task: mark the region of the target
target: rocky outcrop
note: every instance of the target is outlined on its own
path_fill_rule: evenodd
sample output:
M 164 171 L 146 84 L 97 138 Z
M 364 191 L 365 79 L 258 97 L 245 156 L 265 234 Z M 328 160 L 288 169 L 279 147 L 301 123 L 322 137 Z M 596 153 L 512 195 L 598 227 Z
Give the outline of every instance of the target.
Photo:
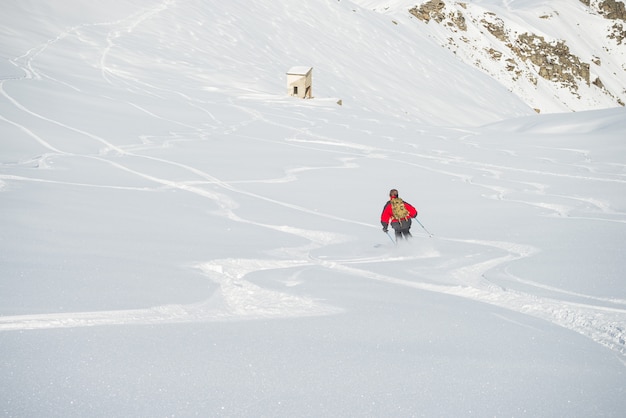
M 626 31 L 623 24 L 619 23 L 615 23 L 611 28 L 611 32 L 607 35 L 609 39 L 611 39 L 615 40 L 618 45 L 622 45 L 626 36 Z
M 514 44 L 509 45 L 510 49 L 520 58 L 524 61 L 529 61 L 536 66 L 538 75 L 544 79 L 558 83 L 575 91 L 578 89 L 578 84 L 581 80 L 588 84 L 590 83 L 590 64 L 581 61 L 579 57 L 571 54 L 569 47 L 562 41 L 547 42 L 544 37 L 529 33 L 523 33 L 518 36 Z
M 427 22 L 433 20 L 438 23 L 440 23 L 449 18 L 450 22 L 449 27 L 455 30 L 457 29 L 463 31 L 467 30 L 464 14 L 459 11 L 453 12 L 447 15 L 444 11 L 446 4 L 440 0 L 430 0 L 420 6 L 416 6 L 408 11 L 421 20 Z M 467 7 L 465 3 L 457 3 L 460 7 L 465 8 Z
M 580 0 L 586 5 L 607 19 L 617 21 L 612 25 L 611 30 L 607 36 L 611 39 L 615 39 L 618 45 L 622 45 L 626 36 L 625 26 L 623 22 L 626 21 L 626 5 L 622 2 L 614 0 L 608 0 L 591 2 L 590 0 L 585 1 Z
M 444 45 L 456 52 L 475 48 L 477 37 L 487 34 L 493 37 L 492 46 L 471 55 L 474 65 L 486 71 L 493 69 L 493 65 L 485 65 L 485 59 L 503 63 L 499 66 L 508 73 L 511 81 L 515 82 L 523 77 L 536 85 L 541 78 L 556 87 L 568 89 L 573 96 L 579 97 L 580 86 L 601 89 L 608 96 L 612 97 L 617 104 L 623 105 L 623 101 L 607 90 L 600 78 L 592 73 L 592 66 L 601 67 L 601 60 L 596 56 L 580 57 L 573 53 L 565 39 L 550 39 L 541 33 L 526 32 L 520 33 L 509 28 L 504 20 L 492 12 L 483 10 L 480 15 L 467 13 L 468 3 L 438 0 L 428 0 L 410 9 L 409 13 L 425 23 L 436 23 L 449 30 L 452 34 Z M 606 35 L 606 39 L 614 40 L 617 45 L 622 45 L 626 38 L 625 26 L 626 12 L 623 2 L 615 0 L 580 0 L 592 13 L 615 21 Z M 558 10 L 536 16 L 541 19 L 558 18 Z M 474 31 L 470 34 L 460 34 L 468 32 L 468 24 L 473 25 Z M 483 35 L 476 35 L 477 31 Z M 462 42 L 468 45 L 461 46 Z
M 480 22 L 486 30 L 499 40 L 503 42 L 508 41 L 508 36 L 504 24 L 504 22 L 493 13 L 485 13 L 486 17 L 489 17 L 489 19 L 485 18 L 481 19 Z
M 432 19 L 439 23 L 443 21 L 447 16 L 443 13 L 445 6 L 445 2 L 438 0 L 430 0 L 420 6 L 416 6 L 408 11 L 419 19 L 427 23 Z
M 598 3 L 598 8 L 600 12 L 605 18 L 613 20 L 626 20 L 626 8 L 623 2 L 612 0 L 606 0 Z

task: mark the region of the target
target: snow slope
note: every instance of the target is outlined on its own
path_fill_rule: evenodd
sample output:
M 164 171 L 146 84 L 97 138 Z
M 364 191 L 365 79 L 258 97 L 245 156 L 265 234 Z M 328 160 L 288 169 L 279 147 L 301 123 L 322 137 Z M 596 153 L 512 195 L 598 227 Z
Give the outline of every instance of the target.
M 103 5 L 78 2 L 36 4 L 10 0 L 0 18 L 0 298 L 0 411 L 6 416 L 599 416 L 620 416 L 626 406 L 626 298 L 624 282 L 626 222 L 626 122 L 624 108 L 539 116 L 487 75 L 466 66 L 438 46 L 422 28 L 393 23 L 383 14 L 349 1 L 226 2 L 117 0 Z M 394 244 L 377 221 L 392 186 L 420 211 L 411 241 Z M 284 73 L 293 65 L 313 65 L 314 100 L 287 98 Z
M 452 1 L 435 1 L 389 0 L 385 1 L 357 0 L 363 7 L 370 8 L 408 26 L 418 26 L 444 48 L 448 49 L 464 62 L 488 74 L 532 107 L 543 113 L 591 110 L 622 106 L 626 99 L 625 81 L 626 51 L 623 45 L 624 21 L 619 19 L 609 19 L 602 10 L 606 2 L 598 0 L 587 2 L 564 0 L 545 1 L 539 0 L 506 1 L 498 0 Z M 408 11 L 426 4 L 440 4 L 436 19 L 425 22 L 408 15 Z M 520 55 L 519 51 L 528 51 L 531 46 L 521 39 L 522 34 L 534 37 L 532 43 L 537 48 L 532 54 Z M 540 68 L 547 71 L 553 68 L 561 68 L 549 78 L 541 74 Z M 546 62 L 539 66 L 539 56 L 543 56 Z

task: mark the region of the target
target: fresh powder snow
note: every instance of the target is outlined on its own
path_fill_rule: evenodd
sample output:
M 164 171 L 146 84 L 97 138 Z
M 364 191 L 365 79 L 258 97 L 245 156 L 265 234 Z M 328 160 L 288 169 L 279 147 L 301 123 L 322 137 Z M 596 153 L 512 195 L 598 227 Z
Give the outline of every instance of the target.
M 189 417 L 504 416 L 555 417 L 623 416 L 626 406 L 626 111 L 619 107 L 576 112 L 560 114 L 552 92 L 539 86 L 534 104 L 556 113 L 536 115 L 528 99 L 441 47 L 438 31 L 409 18 L 405 1 L 304 0 L 280 2 L 145 0 L 34 2 L 8 0 L 0 17 L 0 413 L 7 417 Z M 383 232 L 379 216 L 392 188 L 419 210 L 410 240 L 398 242 Z M 285 72 L 297 66 L 313 67 L 313 99 L 289 97 Z M 521 19 L 537 1 L 474 2 Z

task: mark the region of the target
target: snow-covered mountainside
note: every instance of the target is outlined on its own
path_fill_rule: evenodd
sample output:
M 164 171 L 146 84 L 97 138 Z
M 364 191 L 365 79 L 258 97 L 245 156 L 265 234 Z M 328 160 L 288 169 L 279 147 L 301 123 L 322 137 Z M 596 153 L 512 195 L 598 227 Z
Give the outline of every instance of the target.
M 506 84 L 462 60 L 459 41 L 456 55 L 441 44 L 450 29 L 409 13 L 414 3 L 355 0 L 56 0 L 3 0 L 0 16 L 0 416 L 13 418 L 154 417 L 596 417 L 623 417 L 626 406 L 626 141 L 626 109 L 616 104 L 609 109 L 546 114 L 547 110 L 569 109 L 552 85 L 541 80 L 514 94 Z M 384 232 L 380 214 L 393 187 L 420 212 L 412 222 L 412 238 L 397 242 L 392 231 Z M 501 9 L 503 18 L 566 25 L 563 20 L 534 18 L 535 0 L 472 3 L 457 10 Z M 285 73 L 294 67 L 313 67 L 312 100 L 290 97 Z M 590 86 L 589 107 L 600 107 L 608 95 Z M 614 56 L 598 52 L 603 69 Z M 604 86 L 611 86 L 610 76 L 598 73 Z
M 174 0 L 165 0 L 159 3 L 118 1 L 100 5 L 70 0 L 62 4 L 53 2 L 29 3 L 12 1 L 5 5 L 0 36 L 6 77 L 25 77 L 34 81 L 33 86 L 61 75 L 46 72 L 44 57 L 57 55 L 65 60 L 67 77 L 90 83 L 83 94 L 98 94 L 99 86 L 117 85 L 122 88 L 137 77 L 135 72 L 151 75 L 150 84 L 175 92 L 174 96 L 190 93 L 180 91 L 180 85 L 190 84 L 207 94 L 233 94 L 265 100 L 282 100 L 286 93 L 285 73 L 294 65 L 313 66 L 313 92 L 318 102 L 323 99 L 342 100 L 344 107 L 368 109 L 376 114 L 404 119 L 448 125 L 475 125 L 532 113 L 532 109 L 488 76 L 466 65 L 444 49 L 411 19 L 408 24 L 396 25 L 388 18 L 351 2 L 330 0 L 324 1 L 253 2 L 237 0 L 221 5 L 192 1 L 182 4 Z M 97 46 L 104 40 L 110 47 L 101 55 Z M 119 52 L 128 54 L 131 61 L 119 61 Z M 156 7 L 146 18 L 141 11 Z
M 497 80 L 539 112 L 578 111 L 623 106 L 626 101 L 626 11 L 623 2 L 614 0 L 501 1 L 489 0 L 476 1 L 434 0 L 385 2 L 361 0 L 363 6 L 394 15 L 402 15 L 409 13 L 422 23 L 422 30 L 469 65 L 480 69 Z

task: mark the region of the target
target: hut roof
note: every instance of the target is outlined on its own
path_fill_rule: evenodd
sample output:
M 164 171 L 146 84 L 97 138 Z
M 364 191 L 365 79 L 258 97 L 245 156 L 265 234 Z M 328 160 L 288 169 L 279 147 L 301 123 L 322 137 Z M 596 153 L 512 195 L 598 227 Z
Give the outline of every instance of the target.
M 287 74 L 294 75 L 305 75 L 309 73 L 312 69 L 312 67 L 304 66 L 293 66 L 295 67 L 291 67 L 287 73 Z

